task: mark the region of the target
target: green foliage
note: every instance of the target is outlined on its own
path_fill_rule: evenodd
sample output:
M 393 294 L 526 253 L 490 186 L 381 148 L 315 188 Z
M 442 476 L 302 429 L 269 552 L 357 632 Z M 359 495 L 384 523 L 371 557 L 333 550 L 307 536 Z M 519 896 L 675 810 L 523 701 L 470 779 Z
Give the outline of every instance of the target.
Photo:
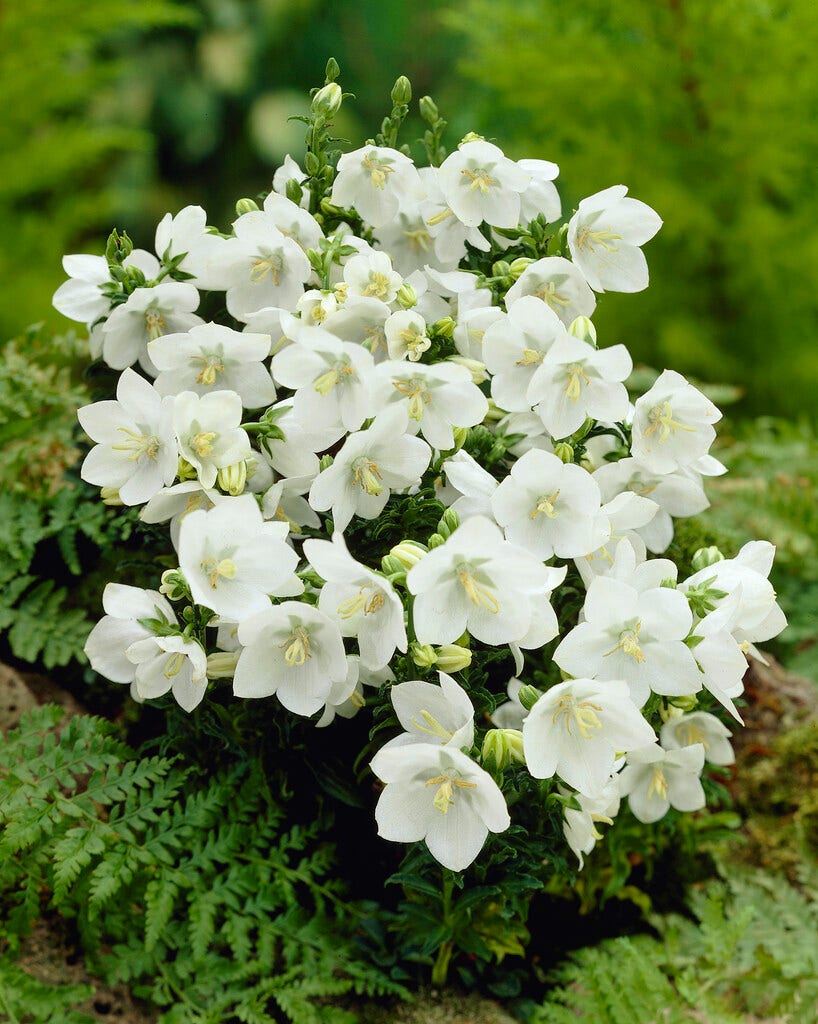
M 74 1008 L 87 999 L 95 993 L 91 986 L 74 984 L 52 985 L 42 982 L 28 974 L 8 958 L 2 957 L 0 961 L 0 1013 L 5 1014 L 3 1019 L 11 1024 L 81 1024 L 94 1024 L 94 1018 Z
M 692 896 L 690 907 L 694 919 L 674 916 L 652 919 L 661 937 L 619 938 L 572 955 L 553 975 L 554 988 L 543 1005 L 530 1016 L 531 1024 L 573 1024 L 577 1021 L 636 1024 L 659 1020 L 673 1024 L 689 1024 L 706 1019 L 713 1024 L 740 1024 L 745 1014 L 782 1015 L 792 1024 L 812 1024 L 818 992 L 818 949 L 804 937 L 814 935 L 818 921 L 818 895 L 813 880 L 800 891 L 768 874 L 736 874 L 731 871 L 726 882 L 714 883 Z
M 818 256 L 818 194 L 813 186 L 818 144 L 812 125 L 818 110 L 814 55 L 818 29 L 811 0 L 693 0 L 562 3 L 554 0 L 466 0 L 450 7 L 448 20 L 462 35 L 460 68 L 472 82 L 471 101 L 479 103 L 482 131 L 517 157 L 543 157 L 560 163 L 564 210 L 568 217 L 580 198 L 621 181 L 665 218 L 664 228 L 647 249 L 652 281 L 644 296 L 608 295 L 596 321 L 603 341 L 625 341 L 637 357 L 707 379 L 735 381 L 747 391 L 747 408 L 791 415 L 796 408 L 812 408 L 818 377 L 818 350 L 809 341 L 818 331 L 818 306 L 809 271 Z
M 319 814 L 300 824 L 272 790 L 260 762 L 244 762 L 207 779 L 163 756 L 139 757 L 119 739 L 111 723 L 82 715 L 61 726 L 62 710 L 47 706 L 27 715 L 0 748 L 0 828 L 0 906 L 3 912 L 2 940 L 14 950 L 38 917 L 45 900 L 64 917 L 74 919 L 85 950 L 109 982 L 127 981 L 136 993 L 162 1009 L 162 1024 L 215 1024 L 233 1018 L 253 1024 L 273 1024 L 279 1013 L 294 1024 L 346 1024 L 355 1018 L 327 1001 L 350 992 L 360 996 L 400 995 L 401 987 L 363 961 L 353 938 L 362 910 L 343 901 L 340 883 L 332 877 L 333 851 L 323 840 L 324 822 Z

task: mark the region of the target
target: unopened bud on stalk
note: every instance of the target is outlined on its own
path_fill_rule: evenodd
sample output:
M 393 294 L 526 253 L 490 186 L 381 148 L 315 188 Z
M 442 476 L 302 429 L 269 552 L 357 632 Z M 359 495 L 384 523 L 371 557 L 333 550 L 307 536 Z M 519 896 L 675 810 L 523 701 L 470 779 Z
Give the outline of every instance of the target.
M 421 116 L 427 123 L 432 124 L 439 119 L 439 111 L 433 99 L 429 96 L 422 96 L 419 102 L 419 109 Z
M 258 204 L 252 198 L 241 198 L 236 203 L 235 209 L 238 216 L 241 216 L 250 212 L 254 212 L 259 210 Z
M 530 258 L 524 257 L 518 257 L 511 262 L 509 266 L 509 275 L 516 281 L 534 261 Z
M 450 508 L 445 511 L 438 524 L 437 528 L 437 532 L 447 539 L 460 525 L 460 520 L 459 515 L 452 509 Z
M 692 560 L 692 566 L 694 571 L 698 571 L 716 563 L 724 559 L 724 556 L 717 546 L 711 546 L 698 549 L 694 554 Z
M 597 335 L 596 330 L 591 320 L 585 316 L 579 316 L 573 320 L 569 328 L 569 333 L 575 337 L 596 347 Z
M 554 443 L 554 453 L 563 463 L 568 464 L 572 463 L 574 459 L 574 448 L 566 441 Z
M 405 105 L 411 103 L 412 95 L 411 84 L 409 80 L 406 76 L 401 75 L 397 79 L 391 91 L 391 100 L 394 105 Z
M 531 685 L 523 685 L 520 689 L 518 695 L 518 699 L 526 710 L 530 711 L 543 694 L 542 691 Z
M 477 141 L 485 141 L 484 137 L 474 132 L 468 132 L 461 140 L 459 144 L 461 146 L 467 143 Z
M 411 285 L 405 283 L 398 289 L 396 297 L 398 303 L 403 309 L 407 310 L 413 307 L 417 304 L 418 299 L 416 291 Z
M 124 504 L 120 497 L 118 488 L 103 486 L 100 491 L 100 497 L 104 504 L 113 507 L 123 506 Z
M 188 462 L 185 458 L 180 456 L 178 461 L 177 474 L 180 481 L 181 482 L 197 478 L 197 472 L 190 462 Z
M 428 550 L 426 546 L 418 542 L 411 540 L 404 540 L 392 547 L 388 555 L 396 559 L 408 570 L 414 565 L 421 560 Z
M 171 601 L 181 600 L 190 597 L 190 591 L 185 577 L 181 570 L 177 568 L 175 569 L 169 569 L 162 573 L 159 592 L 165 596 Z
M 449 361 L 465 367 L 471 374 L 473 384 L 478 385 L 488 379 L 487 369 L 484 363 L 472 358 L 459 355 L 449 357 Z
M 430 333 L 440 337 L 451 338 L 457 325 L 454 319 L 450 317 L 445 317 L 432 324 Z
M 452 673 L 461 671 L 470 666 L 472 659 L 472 653 L 470 649 L 454 644 L 448 644 L 436 648 L 437 659 L 436 664 L 437 668 L 444 672 Z
M 455 452 L 461 450 L 468 439 L 470 428 L 464 427 L 453 427 L 454 447 Z
M 515 763 L 526 763 L 523 748 L 523 734 L 519 730 L 507 729 L 492 729 L 487 732 L 483 742 L 482 751 L 482 761 L 490 766 L 492 761 L 496 770 L 501 770 Z
M 506 260 L 501 260 L 494 263 L 491 268 L 492 276 L 499 278 L 508 277 L 510 276 L 510 265 Z
M 437 656 L 434 649 L 429 645 L 412 644 L 410 648 L 410 653 L 414 664 L 420 668 L 429 668 L 435 665 L 437 661 Z
M 673 706 L 680 709 L 684 712 L 690 712 L 696 709 L 698 705 L 698 698 L 694 695 L 680 695 L 669 698 L 669 703 Z
M 336 82 L 332 81 L 317 91 L 312 101 L 312 112 L 319 113 L 327 117 L 331 117 L 340 109 L 343 99 L 342 89 Z
M 232 652 L 218 652 L 208 655 L 207 660 L 206 674 L 208 679 L 232 678 L 234 674 L 240 651 Z
M 219 487 L 228 494 L 232 496 L 237 496 L 243 494 L 247 478 L 247 467 L 245 461 L 240 461 L 229 466 L 219 469 L 217 475 L 217 482 Z

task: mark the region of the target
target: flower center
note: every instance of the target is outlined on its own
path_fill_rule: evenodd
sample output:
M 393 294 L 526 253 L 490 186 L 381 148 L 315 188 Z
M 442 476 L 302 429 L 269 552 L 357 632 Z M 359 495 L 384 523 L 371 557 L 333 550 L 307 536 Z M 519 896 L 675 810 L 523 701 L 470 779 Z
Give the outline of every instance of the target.
M 194 356 L 191 361 L 198 364 L 202 364 L 202 368 L 196 378 L 196 382 L 209 387 L 216 383 L 218 373 L 224 372 L 224 366 L 219 356 L 212 355 L 208 356 Z
M 353 484 L 357 484 L 368 494 L 374 496 L 380 494 L 383 490 L 381 474 L 378 465 L 367 456 L 360 456 L 353 464 Z
M 465 591 L 468 598 L 474 605 L 495 614 L 499 611 L 500 604 L 494 592 L 488 587 L 477 581 L 475 577 L 468 566 L 460 566 L 457 571 L 457 579 Z
M 143 455 L 152 461 L 156 461 L 162 444 L 155 435 L 139 434 L 126 427 L 116 428 L 125 435 L 127 439 L 121 443 L 111 447 L 115 451 L 128 451 L 132 453 L 128 457 L 129 461 L 138 461 Z
M 651 781 L 647 793 L 648 800 L 656 796 L 663 800 L 667 799 L 667 782 L 664 774 L 660 766 L 655 766 L 652 772 Z
M 469 179 L 470 183 L 468 187 L 470 191 L 478 190 L 484 194 L 488 194 L 491 187 L 495 186 L 499 183 L 490 176 L 489 172 L 483 168 L 475 168 L 474 171 L 464 169 L 460 172 Z
M 382 158 L 371 154 L 364 157 L 363 164 L 370 172 L 370 180 L 373 187 L 377 189 L 384 189 L 388 179 L 388 175 L 394 173 L 394 168 L 388 165 L 391 161 L 387 158 Z
M 642 624 L 640 620 L 633 628 L 626 629 L 620 633 L 619 638 L 620 642 L 602 656 L 607 657 L 620 650 L 640 664 L 645 662 L 645 656 L 639 643 L 639 634 Z
M 679 430 L 690 432 L 695 432 L 695 427 L 685 425 L 673 419 L 673 409 L 668 401 L 654 406 L 648 413 L 648 419 L 651 424 L 645 432 L 646 438 L 659 429 L 659 444 L 664 443 L 670 435 Z
M 679 737 L 685 746 L 689 746 L 700 742 L 706 750 L 710 750 L 710 746 L 706 740 L 706 734 L 700 727 L 693 723 L 685 722 L 677 730 Z
M 406 345 L 407 351 L 407 358 L 411 361 L 415 362 L 419 360 L 423 352 L 429 349 L 431 343 L 428 337 L 424 335 L 416 328 L 410 326 L 399 333 L 399 336 Z
M 166 660 L 163 674 L 168 680 L 178 675 L 182 668 L 185 660 L 185 655 L 180 652 L 177 652 L 170 655 Z
M 602 729 L 602 724 L 597 713 L 603 710 L 600 706 L 589 701 L 577 702 L 573 696 L 565 696 L 558 699 L 552 719 L 552 723 L 556 724 L 562 718 L 567 732 L 571 736 L 572 722 L 576 724 L 582 739 L 590 739 L 593 735 L 593 730 Z
M 265 255 L 259 254 L 256 258 L 251 261 L 251 265 L 250 278 L 253 283 L 258 283 L 264 280 L 269 273 L 275 287 L 279 285 L 279 276 L 283 269 L 283 259 L 280 253 L 270 253 Z
M 556 311 L 558 307 L 567 307 L 571 302 L 570 298 L 558 292 L 556 282 L 550 281 L 542 284 L 540 288 L 532 294 L 538 298 L 545 302 L 549 307 Z
M 538 365 L 543 362 L 544 354 L 528 347 L 522 350 L 522 357 L 516 361 L 515 365 L 522 366 L 529 366 Z
M 216 432 L 210 431 L 205 432 L 200 432 L 193 436 L 190 443 L 192 447 L 200 457 L 208 457 L 213 453 L 214 447 L 212 442 L 218 436 Z
M 431 237 L 426 227 L 413 230 L 405 230 L 403 233 L 408 242 L 410 250 L 414 253 L 425 252 L 429 251 Z
M 587 385 L 590 384 L 590 380 L 584 370 L 583 366 L 579 364 L 574 364 L 566 368 L 568 379 L 565 390 L 566 395 L 568 399 L 576 403 L 581 395 L 583 384 Z
M 163 335 L 166 331 L 167 325 L 165 320 L 161 313 L 156 310 L 149 310 L 144 313 L 145 327 L 150 340 L 155 340 Z
M 288 667 L 297 667 L 303 665 L 311 656 L 309 633 L 299 626 L 279 647 L 286 648 L 284 658 Z
M 589 228 L 584 228 L 579 234 L 577 238 L 577 246 L 580 251 L 586 249 L 593 252 L 597 246 L 601 247 L 607 252 L 614 252 L 618 251 L 619 247 L 613 243 L 620 240 L 622 236 L 614 233 L 609 229 L 604 229 L 595 231 Z
M 390 279 L 388 275 L 382 272 L 376 271 L 372 271 L 369 275 L 369 283 L 361 294 L 365 297 L 374 297 L 382 299 L 387 295 L 390 289 Z
M 418 421 L 422 419 L 425 405 L 429 404 L 431 400 L 431 395 L 425 386 L 424 382 L 416 380 L 393 381 L 393 386 L 396 390 L 409 399 L 408 406 L 408 413 L 410 418 Z
M 426 781 L 425 786 L 438 786 L 433 801 L 434 807 L 443 814 L 446 814 L 454 798 L 454 788 L 477 788 L 477 783 L 468 782 L 442 774 Z
M 559 514 L 555 507 L 556 500 L 561 492 L 559 488 L 549 497 L 541 497 L 533 510 L 530 514 L 529 518 L 534 519 L 540 514 L 544 515 L 549 519 L 556 519 Z
M 325 396 L 329 394 L 335 386 L 344 382 L 345 378 L 355 377 L 355 369 L 347 363 L 339 361 L 333 366 L 314 381 L 314 389 L 319 393 Z
M 384 603 L 383 592 L 371 585 L 365 585 L 360 588 L 358 594 L 341 603 L 338 607 L 337 612 L 344 619 L 348 619 L 362 611 L 364 615 L 374 614 L 382 608 Z M 366 593 L 371 590 L 375 592 L 371 594 Z
M 227 579 L 233 579 L 236 574 L 236 567 L 234 562 L 229 559 L 218 559 L 213 558 L 202 560 L 199 564 L 207 576 L 210 585 L 213 589 L 217 588 L 220 577 Z

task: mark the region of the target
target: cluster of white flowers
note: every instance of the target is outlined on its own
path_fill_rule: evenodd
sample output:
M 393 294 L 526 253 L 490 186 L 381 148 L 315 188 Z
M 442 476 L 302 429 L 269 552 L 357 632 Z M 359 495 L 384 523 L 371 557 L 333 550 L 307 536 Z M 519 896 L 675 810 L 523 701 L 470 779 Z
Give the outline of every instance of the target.
M 749 543 L 731 560 L 710 549 L 698 554 L 699 571 L 680 581 L 675 563 L 660 557 L 673 539 L 673 518 L 699 514 L 707 505 L 702 479 L 724 469 L 708 452 L 720 413 L 703 393 L 669 369 L 632 406 L 624 383 L 633 365 L 623 344 L 600 345 L 591 319 L 599 292 L 639 292 L 649 281 L 642 247 L 662 225 L 657 213 L 616 185 L 583 200 L 561 230 L 556 165 L 538 160 L 513 161 L 488 141 L 471 136 L 438 166 L 419 168 L 398 149 L 371 144 L 342 156 L 324 196 L 289 157 L 262 206 L 243 200 L 229 236 L 208 227 L 204 209 L 189 206 L 157 227 L 155 256 L 115 237 L 106 257 L 66 256 L 67 281 L 54 296 L 58 311 L 89 326 L 92 354 L 121 372 L 115 398 L 81 408 L 79 421 L 93 443 L 81 471 L 110 504 L 139 505 L 145 523 L 168 522 L 180 568 L 164 573 L 160 592 L 109 583 L 103 617 L 85 648 L 93 667 L 143 700 L 169 692 L 189 712 L 226 678 L 238 698 L 274 698 L 290 712 L 324 725 L 388 698 L 404 731 L 376 753 L 370 768 L 384 784 L 375 812 L 381 836 L 400 842 L 424 841 L 442 865 L 461 871 L 476 858 L 489 835 L 510 827 L 503 782 L 515 772 L 550 781 L 564 806 L 564 836 L 581 863 L 625 797 L 641 822 L 703 807 L 703 763 L 730 764 L 729 730 L 698 701 L 707 692 L 735 718 L 747 656 L 786 625 L 768 578 L 774 550 L 766 541 Z M 448 508 L 432 536 L 407 536 L 381 551 L 373 524 L 390 507 L 428 504 L 434 498 Z M 501 700 L 491 722 L 476 720 L 467 680 L 484 650 L 507 647 L 516 664 L 515 679 L 488 679 Z M 553 685 L 526 685 L 533 667 Z

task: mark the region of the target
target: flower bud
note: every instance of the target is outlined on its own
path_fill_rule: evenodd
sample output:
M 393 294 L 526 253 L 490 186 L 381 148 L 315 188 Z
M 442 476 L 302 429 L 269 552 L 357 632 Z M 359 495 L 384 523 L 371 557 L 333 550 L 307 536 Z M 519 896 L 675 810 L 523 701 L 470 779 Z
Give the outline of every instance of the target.
M 285 188 L 286 198 L 288 199 L 296 205 L 299 205 L 303 197 L 303 190 L 299 182 L 294 179 L 288 179 Z
M 319 159 L 315 153 L 310 151 L 305 154 L 304 162 L 307 173 L 311 176 L 316 175 L 320 168 L 320 163 Z
M 181 570 L 177 568 L 175 569 L 169 569 L 162 573 L 159 592 L 165 596 L 171 601 L 181 600 L 185 598 L 190 598 L 190 591 L 185 577 Z
M 483 424 L 498 423 L 508 415 L 506 411 L 498 407 L 493 398 L 488 398 L 488 410 L 483 420 Z
M 460 140 L 459 147 L 467 143 L 477 141 L 485 141 L 484 137 L 474 132 L 469 132 Z
M 321 458 L 319 463 L 320 469 L 319 471 L 322 472 L 334 464 L 334 460 L 332 456 L 328 454 L 324 454 Z
M 449 361 L 465 367 L 471 374 L 473 384 L 478 385 L 488 379 L 487 369 L 485 364 L 475 359 L 459 355 L 449 357 Z
M 692 560 L 692 566 L 694 571 L 698 571 L 716 563 L 724 559 L 724 556 L 716 546 L 705 547 L 698 549 L 694 554 Z
M 523 685 L 520 689 L 518 695 L 518 699 L 525 709 L 529 712 L 543 694 L 542 691 L 531 685 Z
M 389 552 L 389 557 L 395 558 L 406 570 L 410 569 L 421 560 L 428 550 L 426 546 L 418 542 L 410 540 L 403 540 L 397 545 L 393 546 Z
M 254 212 L 259 210 L 258 204 L 252 198 L 241 198 L 236 203 L 235 207 L 237 216 L 242 216 L 250 212 Z
M 421 97 L 419 104 L 419 108 L 420 114 L 423 120 L 430 124 L 437 122 L 439 118 L 439 112 L 437 106 L 429 95 Z
M 511 262 L 509 266 L 509 275 L 516 281 L 534 261 L 533 259 L 525 257 L 518 257 Z
M 104 504 L 109 506 L 116 507 L 123 506 L 124 504 L 120 497 L 118 488 L 103 486 L 100 491 L 100 497 Z
M 569 328 L 569 334 L 596 347 L 597 336 L 595 327 L 590 319 L 585 316 L 579 316 L 573 320 Z
M 483 742 L 481 756 L 484 763 L 493 761 L 493 766 L 500 771 L 514 763 L 526 763 L 523 748 L 523 734 L 519 730 L 509 729 L 491 729 L 486 734 Z
M 438 532 L 435 532 L 429 537 L 427 542 L 429 550 L 431 550 L 444 544 L 447 539 Z
M 663 722 L 667 722 L 682 717 L 684 713 L 682 709 L 671 704 L 662 705 L 659 710 L 660 716 Z
M 126 232 L 119 233 L 115 228 L 110 234 L 107 241 L 105 254 L 108 264 L 121 264 L 131 253 L 133 249 L 133 244 Z
M 500 278 L 509 277 L 510 275 L 510 265 L 506 260 L 501 260 L 494 263 L 491 268 L 492 276 Z
M 408 310 L 417 304 L 418 299 L 416 291 L 411 285 L 405 283 L 398 289 L 396 297 L 398 303 L 404 310 Z
M 407 570 L 407 567 L 398 559 L 389 553 L 381 558 L 381 571 L 389 578 L 391 582 L 404 581 Z
M 343 211 L 342 208 L 331 203 L 328 197 L 324 197 L 320 203 L 320 207 L 323 213 L 331 217 L 340 216 Z
M 207 660 L 206 674 L 208 679 L 232 678 L 234 674 L 240 651 L 226 652 L 221 651 L 208 655 Z
M 458 672 L 468 667 L 472 660 L 472 653 L 470 649 L 456 644 L 448 644 L 436 648 L 437 659 L 436 664 L 437 668 L 448 673 Z
M 453 337 L 454 331 L 457 325 L 454 319 L 450 317 L 445 317 L 431 325 L 430 333 L 440 337 L 449 338 Z
M 437 656 L 433 648 L 429 645 L 412 644 L 410 648 L 410 653 L 414 664 L 420 668 L 429 668 L 435 665 L 437 661 Z
M 684 712 L 690 712 L 696 709 L 698 705 L 698 700 L 695 694 L 683 695 L 670 697 L 668 702 L 674 707 L 680 709 Z
M 340 67 L 335 57 L 330 57 L 327 62 L 325 72 L 325 78 L 328 83 L 333 82 L 340 76 Z
M 562 441 L 554 444 L 554 453 L 563 463 L 568 464 L 572 463 L 574 460 L 574 448 L 568 442 Z
M 317 91 L 313 98 L 311 106 L 313 112 L 322 114 L 326 117 L 331 117 L 340 109 L 343 99 L 342 89 L 336 82 L 332 81 Z
M 390 97 L 394 105 L 405 105 L 411 103 L 412 95 L 411 84 L 409 80 L 406 76 L 400 75 L 396 81 L 391 91 Z
M 468 439 L 470 428 L 464 427 L 453 427 L 454 447 L 455 452 L 461 450 Z
M 187 461 L 184 457 L 180 456 L 178 461 L 177 474 L 181 483 L 182 482 L 197 478 L 197 472 L 190 462 Z
M 245 461 L 240 461 L 229 466 L 219 469 L 217 475 L 217 482 L 219 487 L 228 494 L 232 496 L 237 496 L 242 494 L 244 490 L 247 478 L 247 467 Z
M 459 515 L 450 508 L 445 511 L 438 524 L 437 530 L 444 538 L 448 538 L 454 530 L 456 530 L 460 524 Z

